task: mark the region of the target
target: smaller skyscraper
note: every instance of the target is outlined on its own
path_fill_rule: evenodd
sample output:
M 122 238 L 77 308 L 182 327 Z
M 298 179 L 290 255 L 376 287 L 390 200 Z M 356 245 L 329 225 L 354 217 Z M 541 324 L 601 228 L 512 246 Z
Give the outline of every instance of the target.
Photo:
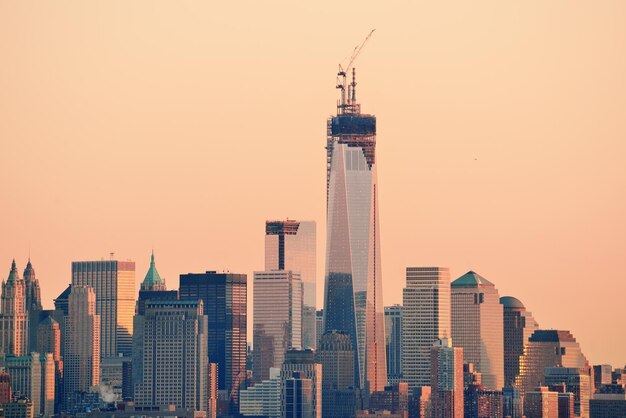
M 356 409 L 356 394 L 354 386 L 354 353 L 349 334 L 337 331 L 330 331 L 322 336 L 316 355 L 317 362 L 322 365 L 322 417 L 327 418 L 349 418 L 353 416 Z
M 504 387 L 512 387 L 519 372 L 519 360 L 523 354 L 524 348 L 533 332 L 538 329 L 538 325 L 531 313 L 527 311 L 523 303 L 514 297 L 506 296 L 500 298 L 500 302 L 503 307 L 504 358 Z
M 96 385 L 100 384 L 100 317 L 96 312 L 96 294 L 92 288 L 87 286 L 73 285 L 68 300 L 68 313 L 65 338 L 64 377 L 64 395 L 70 404 L 77 398 L 76 394 L 89 392 Z
M 548 387 L 542 386 L 526 393 L 524 397 L 524 413 L 526 418 L 559 418 L 558 411 L 558 393 L 556 392 L 550 391 Z
M 319 346 L 321 338 L 324 333 L 323 314 L 323 309 L 316 311 L 316 347 L 320 347 Z
M 590 382 L 590 377 L 587 371 L 583 372 L 580 368 L 574 367 L 548 367 L 544 369 L 544 380 L 546 385 L 550 386 L 562 384 L 565 386 L 565 391 L 559 392 L 571 392 L 574 396 L 574 411 L 577 416 L 583 418 L 589 418 L 589 402 L 592 395 L 592 388 Z
M 501 390 L 504 385 L 504 360 L 503 311 L 498 292 L 493 283 L 474 272 L 470 271 L 456 280 L 451 285 L 452 337 L 455 347 L 463 347 L 465 362 L 473 362 L 478 372 L 482 373 L 482 382 L 486 388 L 493 390 Z
M 292 377 L 285 379 L 283 384 L 285 395 L 283 399 L 283 406 L 284 413 L 283 417 L 288 418 L 312 418 L 316 416 L 314 412 L 315 406 L 314 407 L 313 383 L 312 379 L 305 377 L 305 373 L 301 372 L 292 372 Z
M 26 293 L 25 282 L 19 275 L 16 265 L 15 260 L 13 260 L 10 272 L 6 282 L 2 282 L 2 290 L 0 312 L 0 351 L 6 355 L 23 356 L 28 354 L 28 317 L 26 307 Z
M 198 411 L 208 411 L 208 387 L 207 380 L 209 376 L 206 335 L 208 331 L 207 318 L 203 313 L 203 301 L 175 301 L 149 301 L 146 306 L 143 334 L 143 379 L 135 388 L 135 401 L 137 405 L 147 407 L 157 407 L 175 404 L 177 408 L 189 408 Z
M 312 397 L 311 397 L 312 415 L 306 415 L 307 417 L 318 418 L 322 418 L 322 365 L 316 362 L 315 353 L 309 349 L 304 350 L 291 350 L 287 351 L 284 362 L 281 368 L 282 394 L 281 396 L 282 402 L 281 417 L 289 416 L 291 403 L 287 400 L 287 395 L 293 392 L 288 392 L 286 382 L 291 379 L 302 380 L 310 380 Z M 292 389 L 297 390 L 299 384 L 296 382 L 291 382 Z M 299 401 L 295 400 L 292 402 L 306 402 L 307 397 Z M 308 383 L 303 383 L 303 388 L 308 387 Z M 294 377 L 294 373 L 298 373 L 297 377 Z
M 513 418 L 523 418 L 523 403 L 520 391 L 518 388 L 512 387 L 504 387 L 503 390 L 503 416 Z
M 502 397 L 502 391 L 493 391 L 486 389 L 482 384 L 471 384 L 465 389 L 464 396 L 464 415 L 468 418 L 503 418 Z
M 594 365 L 593 368 L 594 374 L 593 372 L 594 378 L 594 386 L 596 391 L 600 389 L 604 385 L 612 385 L 612 366 L 607 364 L 601 365 Z
M 287 349 L 302 349 L 302 337 L 303 288 L 299 273 L 285 270 L 254 272 L 254 329 L 253 333 L 254 345 L 253 378 L 257 382 L 269 379 L 269 369 L 282 366 Z
M 25 285 L 25 296 L 26 300 L 25 305 L 27 311 L 34 310 L 42 310 L 41 296 L 39 283 L 36 277 L 35 271 L 32 265 L 31 261 L 29 257 L 26 267 L 23 274 Z
M 386 347 L 387 366 L 388 382 L 393 385 L 402 381 L 402 317 L 403 307 L 400 305 L 386 306 L 384 310 L 385 316 L 385 325 Z
M 431 349 L 431 400 L 433 416 L 440 418 L 460 418 L 464 417 L 463 374 L 463 349 L 459 347 L 453 347 L 450 339 L 446 338 L 437 341 Z
M 436 267 L 407 267 L 406 272 L 406 286 L 403 291 L 402 330 L 402 353 L 401 358 L 402 380 L 408 383 L 410 390 L 430 384 L 430 358 L 432 345 L 440 339 L 451 337 L 450 294 L 450 276 L 448 268 Z
M 431 405 L 431 390 L 430 386 L 423 386 L 415 389 L 412 394 L 409 398 L 409 418 L 432 418 Z
M 272 368 L 270 371 L 270 379 L 257 383 L 253 386 L 241 391 L 240 394 L 240 415 L 245 416 L 275 418 L 280 418 L 281 414 L 281 389 L 280 368 Z

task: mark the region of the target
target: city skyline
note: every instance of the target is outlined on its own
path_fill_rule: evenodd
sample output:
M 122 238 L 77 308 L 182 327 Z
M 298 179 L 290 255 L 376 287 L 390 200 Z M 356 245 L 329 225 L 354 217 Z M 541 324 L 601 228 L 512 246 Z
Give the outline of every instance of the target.
M 623 15 L 624 4 L 599 7 L 545 5 L 534 18 L 530 6 L 502 6 L 499 22 L 484 17 L 485 8 L 464 6 L 445 15 L 439 6 L 406 7 L 420 28 L 395 29 L 386 17 L 375 18 L 382 6 L 362 6 L 360 24 L 351 24 L 332 37 L 307 23 L 302 31 L 295 30 L 294 43 L 279 43 L 283 31 L 293 30 L 295 23 L 284 23 L 258 41 L 262 47 L 273 42 L 295 52 L 294 74 L 274 73 L 284 62 L 263 62 L 256 74 L 236 58 L 237 94 L 251 88 L 245 107 L 255 129 L 239 127 L 222 142 L 233 119 L 206 96 L 234 100 L 213 82 L 226 74 L 209 68 L 215 61 L 200 57 L 212 50 L 209 36 L 200 17 L 155 51 L 152 42 L 132 30 L 140 11 L 119 23 L 132 48 L 101 38 L 102 25 L 91 29 L 68 20 L 70 33 L 54 33 L 56 26 L 24 6 L 2 5 L 0 33 L 24 33 L 5 16 L 17 16 L 52 36 L 48 42 L 40 33 L 24 37 L 22 53 L 0 37 L 0 48 L 15 66 L 2 70 L 0 110 L 9 122 L 0 128 L 6 163 L 0 168 L 0 189 L 15 203 L 4 207 L 0 227 L 0 271 L 5 280 L 14 256 L 21 276 L 30 252 L 40 285 L 44 307 L 70 283 L 70 261 L 108 258 L 108 252 L 136 261 L 139 278 L 147 271 L 149 250 L 155 248 L 164 279 L 174 289 L 179 274 L 217 268 L 250 275 L 263 264 L 263 223 L 278 218 L 312 219 L 318 223 L 317 304 L 323 304 L 324 238 L 324 119 L 332 113 L 335 96 L 331 87 L 336 65 L 372 26 L 379 29 L 359 61 L 359 96 L 379 121 L 380 195 L 385 306 L 401 302 L 405 267 L 413 265 L 448 265 L 453 278 L 474 269 L 494 281 L 502 295 L 520 298 L 544 328 L 571 329 L 591 361 L 623 365 L 626 336 L 606 333 L 622 324 L 608 303 L 589 303 L 622 293 L 626 228 L 625 168 L 619 157 L 624 152 L 624 82 L 625 64 L 617 58 L 625 32 L 611 17 Z M 262 97 L 285 76 L 289 86 L 299 86 L 300 94 L 277 90 L 298 112 Z M 149 14 L 155 21 L 173 25 L 189 15 L 179 10 L 169 21 L 158 14 L 168 8 L 162 4 Z M 509 41 L 490 39 L 468 22 L 474 18 Z M 276 119 L 293 117 L 285 133 L 274 130 Z M 237 142 L 250 146 L 261 137 L 268 151 L 254 147 L 243 153 Z M 67 18 L 69 10 L 48 4 L 50 15 Z M 289 193 L 266 200 L 267 189 L 284 187 Z M 128 76 L 113 62 L 124 58 L 132 60 Z M 408 55 L 404 29 L 419 43 Z M 117 76 L 133 87 L 126 97 L 115 82 Z M 79 39 L 92 40 L 94 53 L 81 60 L 86 47 Z M 225 181 L 220 171 L 231 165 L 240 169 Z M 181 65 L 158 68 L 168 56 L 179 59 Z M 534 30 L 514 24 L 518 16 L 532 21 Z M 97 13 L 85 6 L 86 22 L 95 22 Z M 298 5 L 317 17 L 323 7 Z M 295 45 L 299 42 L 313 51 L 308 59 Z M 147 23 L 146 33 L 157 36 L 157 23 Z M 142 83 L 138 77 L 150 68 L 156 71 Z M 161 81 L 183 78 L 192 67 L 192 81 Z M 128 52 L 143 47 L 144 53 L 132 59 Z M 104 20 L 113 18 L 115 9 L 104 9 Z M 85 76 L 102 64 L 94 80 Z M 218 47 L 217 58 L 233 57 Z M 293 147 L 295 125 L 302 134 Z M 497 59 L 505 46 L 515 51 Z M 284 165 L 271 167 L 271 154 Z M 215 199 L 224 201 L 225 210 L 214 206 Z M 590 304 L 590 313 L 577 308 L 582 304 Z M 589 25 L 576 25 L 583 15 Z M 237 38 L 236 46 L 244 48 L 244 39 Z M 398 80 L 388 76 L 400 68 Z M 294 178 L 286 184 L 285 170 Z M 285 52 L 279 45 L 272 55 Z M 130 103 L 116 108 L 125 97 Z M 188 47 L 175 53 L 180 43 Z

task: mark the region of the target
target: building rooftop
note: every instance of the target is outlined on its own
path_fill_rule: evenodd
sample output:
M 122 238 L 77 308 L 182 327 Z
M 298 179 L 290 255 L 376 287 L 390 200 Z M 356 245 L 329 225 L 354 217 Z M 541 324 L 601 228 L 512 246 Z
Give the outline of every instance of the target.
M 451 283 L 451 287 L 474 287 L 482 285 L 483 286 L 494 286 L 494 284 L 483 277 L 479 275 L 473 271 L 468 272 Z
M 518 299 L 514 297 L 510 296 L 504 296 L 500 298 L 500 302 L 505 308 L 514 309 L 525 309 L 525 307 L 523 303 Z

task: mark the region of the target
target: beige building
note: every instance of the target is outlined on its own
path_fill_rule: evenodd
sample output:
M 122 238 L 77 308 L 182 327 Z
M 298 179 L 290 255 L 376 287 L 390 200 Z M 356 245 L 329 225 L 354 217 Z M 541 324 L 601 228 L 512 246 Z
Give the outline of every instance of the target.
M 431 393 L 431 404 L 433 416 L 437 418 L 464 418 L 464 385 L 463 374 L 464 352 L 463 348 L 453 347 L 452 342 L 447 337 L 436 342 L 431 349 L 431 379 L 430 383 Z
M 25 282 L 19 275 L 16 265 L 15 260 L 13 260 L 10 272 L 6 282 L 2 282 L 2 290 L 0 312 L 0 352 L 7 355 L 24 356 L 28 354 L 28 317 L 26 309 L 26 295 Z
M 451 285 L 452 340 L 455 347 L 463 347 L 465 362 L 474 364 L 476 370 L 482 374 L 482 383 L 487 389 L 496 390 L 502 390 L 504 383 L 504 348 L 503 325 L 503 310 L 498 292 L 493 283 L 472 271 L 455 280 Z
M 410 392 L 418 387 L 430 385 L 430 357 L 433 344 L 440 339 L 451 337 L 450 288 L 450 274 L 448 268 L 434 267 L 406 267 L 406 286 L 403 290 L 402 335 L 402 381 L 408 383 Z
M 142 366 L 142 381 L 135 386 L 135 404 L 144 408 L 174 405 L 178 408 L 192 408 L 198 411 L 209 411 L 209 369 L 207 347 L 208 319 L 203 313 L 203 301 L 154 300 L 146 302 L 143 329 L 142 351 L 144 352 Z
M 1 364 L 10 375 L 12 392 L 21 394 L 28 397 L 32 402 L 33 413 L 38 416 L 50 417 L 54 415 L 55 387 L 55 363 L 51 352 L 44 355 L 34 352 L 27 356 L 7 356 L 2 359 Z
M 550 391 L 548 387 L 542 386 L 532 391 L 527 392 L 524 397 L 524 413 L 526 418 L 559 418 L 558 403 L 558 393 Z
M 88 392 L 96 385 L 100 384 L 100 317 L 96 312 L 96 295 L 93 289 L 87 286 L 73 285 L 68 300 L 68 315 L 66 322 L 64 369 L 64 395 L 68 397 L 77 392 Z

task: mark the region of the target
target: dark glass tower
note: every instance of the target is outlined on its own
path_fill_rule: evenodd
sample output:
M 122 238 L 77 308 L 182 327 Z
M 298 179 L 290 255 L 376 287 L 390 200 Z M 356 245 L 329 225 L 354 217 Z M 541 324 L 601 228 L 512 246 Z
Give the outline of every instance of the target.
M 377 173 L 375 156 L 376 136 L 376 118 L 372 115 L 362 114 L 355 94 L 356 82 L 353 68 L 352 82 L 348 85 L 345 71 L 340 71 L 338 75 L 338 87 L 341 91 L 341 98 L 338 103 L 337 114 L 327 121 L 327 231 L 324 324 L 324 331 L 338 330 L 349 334 L 355 353 L 355 386 L 373 391 L 382 391 L 387 382 L 385 343 L 385 324 L 382 291 Z
M 208 354 L 210 363 L 218 363 L 218 390 L 227 390 L 230 406 L 236 413 L 238 405 L 238 392 L 240 384 L 244 382 L 246 377 L 247 321 L 247 278 L 246 274 L 218 273 L 214 270 L 204 273 L 192 273 L 180 275 L 180 283 L 179 292 L 180 300 L 202 300 L 204 304 L 204 313 L 208 318 Z

